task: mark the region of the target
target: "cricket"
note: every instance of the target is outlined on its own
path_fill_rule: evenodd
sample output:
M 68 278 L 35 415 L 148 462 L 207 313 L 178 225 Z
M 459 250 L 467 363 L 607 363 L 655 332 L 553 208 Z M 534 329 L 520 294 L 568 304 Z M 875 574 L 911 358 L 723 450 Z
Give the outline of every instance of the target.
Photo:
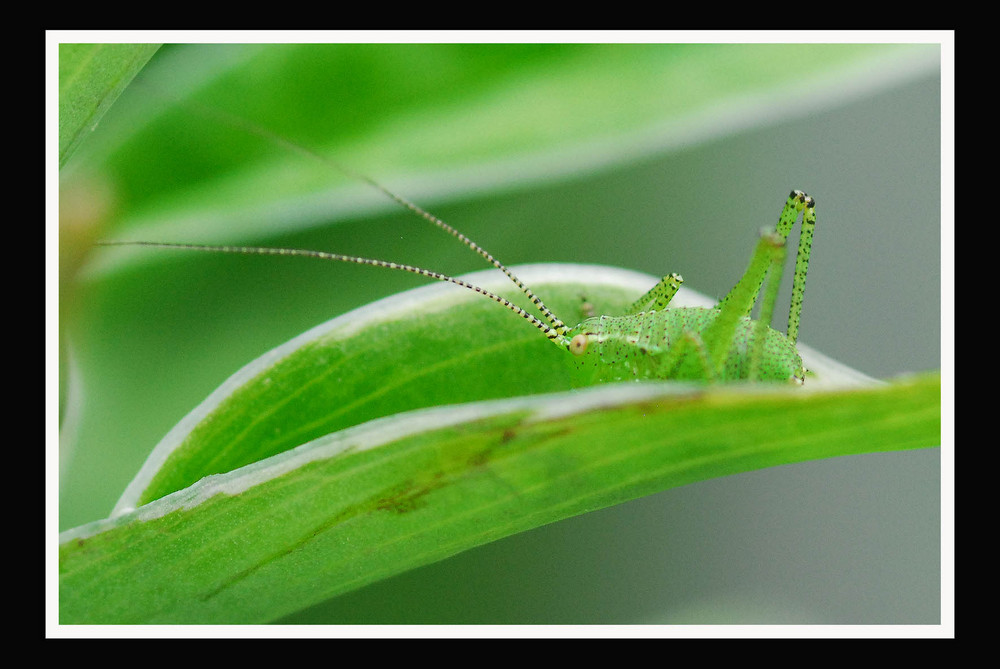
M 575 386 L 634 380 L 676 380 L 710 382 L 739 381 L 779 381 L 802 385 L 807 374 L 796 346 L 816 217 L 815 200 L 800 190 L 790 192 L 775 226 L 762 230 L 746 270 L 726 296 L 713 307 L 670 307 L 670 302 L 684 281 L 677 272 L 665 276 L 621 315 L 592 316 L 572 326 L 552 312 L 536 294 L 490 253 L 441 219 L 368 176 L 355 172 L 331 159 L 242 119 L 235 119 L 244 129 L 323 163 L 368 185 L 409 211 L 447 233 L 506 275 L 538 312 L 537 316 L 495 293 L 441 272 L 384 260 L 308 249 L 196 244 L 155 241 L 101 241 L 99 246 L 136 246 L 231 254 L 299 257 L 372 266 L 406 272 L 459 286 L 494 302 L 537 329 L 541 336 L 567 353 L 567 363 L 573 365 Z M 770 327 L 786 256 L 786 242 L 801 213 L 802 217 L 786 334 Z M 761 304 L 756 319 L 751 315 L 758 300 Z

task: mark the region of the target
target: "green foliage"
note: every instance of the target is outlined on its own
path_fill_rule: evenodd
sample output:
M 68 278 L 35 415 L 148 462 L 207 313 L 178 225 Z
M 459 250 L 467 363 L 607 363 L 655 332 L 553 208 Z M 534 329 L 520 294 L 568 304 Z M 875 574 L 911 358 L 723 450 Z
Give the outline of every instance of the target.
M 95 126 L 133 78 L 155 53 L 160 45 L 126 44 L 62 44 L 59 53 L 59 165 L 63 165 L 78 145 Z
M 696 480 L 830 455 L 935 446 L 940 440 L 939 382 L 934 378 L 858 391 L 805 392 L 659 389 L 646 397 L 610 400 L 612 409 L 575 408 L 543 416 L 545 407 L 565 406 L 562 355 L 528 326 L 486 302 L 453 295 L 434 307 L 416 301 L 404 315 L 343 339 L 306 335 L 283 362 L 256 363 L 176 430 L 165 461 L 150 464 L 130 499 L 149 503 L 137 512 L 63 535 L 62 622 L 261 622 L 508 534 Z M 557 227 L 544 204 L 524 211 L 507 192 L 643 159 L 648 133 L 703 118 L 710 137 L 728 132 L 702 111 L 849 65 L 900 52 L 865 45 L 795 49 L 796 72 L 788 72 L 789 46 L 368 46 L 167 46 L 82 146 L 66 174 L 113 184 L 113 213 L 93 237 L 317 247 L 428 266 L 453 273 L 482 266 L 469 253 L 336 173 L 201 113 L 199 105 L 232 111 L 384 181 L 451 222 L 506 261 L 579 259 L 581 211 Z M 91 255 L 62 298 L 68 310 L 66 374 L 79 374 L 80 395 L 67 391 L 69 422 L 64 427 L 63 528 L 103 517 L 158 439 L 233 372 L 266 351 L 337 314 L 413 285 L 412 279 L 361 269 L 159 252 Z M 381 425 L 413 425 L 414 409 L 437 407 L 433 422 L 367 449 L 273 470 L 297 453 L 311 452 Z M 608 313 L 639 293 L 600 294 L 598 285 L 578 276 L 566 286 L 530 284 L 569 321 L 585 299 Z M 782 182 L 763 198 L 766 217 L 742 215 L 724 223 L 738 235 L 737 266 L 745 265 L 757 226 L 770 222 L 788 189 L 812 185 Z M 485 404 L 487 415 L 468 417 L 446 404 L 520 397 L 514 409 Z M 616 215 L 590 190 L 571 201 L 617 226 Z M 674 260 L 660 259 L 654 271 L 691 274 Z M 112 76 L 97 75 L 87 90 L 115 90 Z M 248 471 L 271 473 L 236 494 Z M 481 191 L 497 202 L 492 210 L 473 199 Z M 473 210 L 451 218 L 465 198 Z M 85 236 L 75 252 L 90 256 Z
M 64 538 L 61 554 L 61 620 L 65 623 L 262 623 L 366 584 L 514 533 L 679 485 L 748 470 L 810 459 L 878 450 L 927 447 L 940 432 L 940 380 L 933 376 L 883 388 L 822 393 L 743 388 L 706 392 L 662 384 L 605 386 L 575 395 L 549 395 L 518 402 L 502 401 L 395 417 L 322 438 L 291 453 L 198 484 L 109 523 Z

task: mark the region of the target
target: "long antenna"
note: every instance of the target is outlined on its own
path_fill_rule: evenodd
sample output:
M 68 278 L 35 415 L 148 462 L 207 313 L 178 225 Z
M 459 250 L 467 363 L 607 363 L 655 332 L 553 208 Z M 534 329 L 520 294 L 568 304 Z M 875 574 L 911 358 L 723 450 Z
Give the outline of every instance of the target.
M 505 274 L 536 307 L 559 335 L 565 334 L 568 330 L 566 324 L 560 319 L 521 281 L 505 266 L 484 249 L 463 234 L 440 219 L 411 201 L 394 192 L 384 185 L 369 176 L 359 173 L 332 159 L 297 143 L 273 131 L 240 117 L 190 101 L 174 100 L 201 114 L 218 120 L 236 125 L 248 132 L 290 149 L 336 170 L 350 177 L 368 184 L 395 202 L 451 235 Z
M 100 246 L 138 246 L 248 255 L 258 255 L 302 257 L 376 266 L 381 268 L 404 271 L 460 286 L 485 296 L 525 319 L 537 328 L 553 343 L 563 348 L 568 348 L 570 342 L 561 332 L 499 295 L 463 280 L 437 272 L 418 267 L 381 260 L 305 249 L 219 245 L 140 241 L 101 241 L 94 244 Z

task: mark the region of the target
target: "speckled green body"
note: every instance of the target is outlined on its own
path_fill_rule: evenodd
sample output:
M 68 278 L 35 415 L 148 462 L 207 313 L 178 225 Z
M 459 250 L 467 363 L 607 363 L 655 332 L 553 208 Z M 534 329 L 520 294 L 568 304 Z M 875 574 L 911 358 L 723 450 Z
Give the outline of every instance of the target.
M 574 382 L 579 386 L 618 381 L 650 379 L 703 380 L 711 376 L 706 370 L 715 366 L 697 334 L 707 332 L 722 312 L 718 308 L 680 307 L 621 317 L 603 316 L 587 319 L 571 331 L 570 335 L 585 334 L 590 338 L 590 344 L 582 355 L 576 356 Z M 741 317 L 736 323 L 726 359 L 717 380 L 740 380 L 754 378 L 758 380 L 790 381 L 801 380 L 804 374 L 803 364 L 795 345 L 786 335 L 747 317 Z M 764 337 L 762 346 L 757 353 L 756 372 L 753 372 L 755 349 L 752 344 L 761 333 Z
M 745 274 L 715 307 L 669 307 L 683 280 L 676 272 L 665 277 L 631 305 L 621 317 L 591 317 L 565 333 L 562 339 L 575 360 L 575 385 L 650 379 L 667 380 L 730 381 L 747 380 L 804 383 L 805 369 L 795 346 L 816 216 L 814 200 L 800 190 L 792 190 L 780 215 L 777 227 L 762 233 Z M 769 327 L 781 278 L 786 239 L 800 212 L 804 212 L 786 335 Z M 759 298 L 759 321 L 749 318 Z

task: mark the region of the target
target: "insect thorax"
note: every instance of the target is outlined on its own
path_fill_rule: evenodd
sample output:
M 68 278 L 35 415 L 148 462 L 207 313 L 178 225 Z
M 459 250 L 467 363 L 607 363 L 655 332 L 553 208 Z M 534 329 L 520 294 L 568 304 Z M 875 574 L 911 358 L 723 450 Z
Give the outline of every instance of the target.
M 583 354 L 575 356 L 577 385 L 643 379 L 707 380 L 713 376 L 713 365 L 703 335 L 721 312 L 717 308 L 683 307 L 619 317 L 600 316 L 585 320 L 570 332 L 569 336 L 586 335 L 589 341 Z M 759 322 L 742 317 L 737 323 L 724 366 L 715 378 L 719 380 L 736 380 L 754 378 L 761 380 L 801 380 L 803 373 L 802 361 L 794 345 L 784 334 L 769 327 L 759 330 Z M 764 343 L 758 354 L 756 374 L 752 373 L 753 343 L 758 331 L 764 331 Z

